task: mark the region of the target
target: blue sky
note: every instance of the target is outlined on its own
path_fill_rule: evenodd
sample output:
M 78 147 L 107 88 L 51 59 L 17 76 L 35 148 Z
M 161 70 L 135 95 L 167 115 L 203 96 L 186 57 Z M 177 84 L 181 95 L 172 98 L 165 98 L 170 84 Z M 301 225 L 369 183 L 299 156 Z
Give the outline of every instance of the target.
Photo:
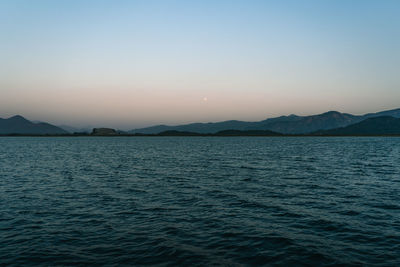
M 269 117 L 294 113 L 302 115 L 334 110 L 359 114 L 400 107 L 400 79 L 398 74 L 400 59 L 400 1 L 233 1 L 38 1 L 0 0 L 0 118 L 20 114 L 32 119 L 79 126 L 90 125 L 105 125 L 127 129 L 161 123 L 175 124 L 196 121 L 216 121 L 232 119 L 259 120 Z

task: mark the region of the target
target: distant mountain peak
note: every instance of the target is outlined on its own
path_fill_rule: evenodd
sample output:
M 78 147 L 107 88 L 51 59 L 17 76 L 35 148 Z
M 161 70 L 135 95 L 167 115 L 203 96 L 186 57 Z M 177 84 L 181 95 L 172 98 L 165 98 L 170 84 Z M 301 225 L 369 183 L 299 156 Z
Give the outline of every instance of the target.
M 22 116 L 20 115 L 16 115 L 11 117 L 7 120 L 18 121 L 30 121 L 28 120 Z
M 50 124 L 46 123 L 34 123 L 26 119 L 20 115 L 16 115 L 6 119 L 0 119 L 0 135 L 17 134 L 31 134 L 35 135 L 58 134 L 66 134 L 67 132 L 60 128 Z
M 321 114 L 322 115 L 338 115 L 343 114 L 343 113 L 336 111 L 329 111 Z

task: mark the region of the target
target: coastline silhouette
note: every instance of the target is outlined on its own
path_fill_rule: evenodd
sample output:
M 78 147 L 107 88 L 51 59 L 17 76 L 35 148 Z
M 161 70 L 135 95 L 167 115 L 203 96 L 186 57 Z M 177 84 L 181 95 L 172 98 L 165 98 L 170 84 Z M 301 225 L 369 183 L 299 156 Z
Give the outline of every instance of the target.
M 0 119 L 0 135 L 29 135 L 80 136 L 84 135 L 99 136 L 289 136 L 304 135 L 311 136 L 370 135 L 400 135 L 400 109 L 395 109 L 374 113 L 370 113 L 360 116 L 332 111 L 316 115 L 306 116 L 301 116 L 293 115 L 267 119 L 259 122 L 248 122 L 235 120 L 213 123 L 194 123 L 185 125 L 171 126 L 156 126 L 133 130 L 125 131 L 105 127 L 95 128 L 90 132 L 71 132 L 51 124 L 42 122 L 36 123 L 30 121 L 19 115 L 14 116 L 7 119 Z

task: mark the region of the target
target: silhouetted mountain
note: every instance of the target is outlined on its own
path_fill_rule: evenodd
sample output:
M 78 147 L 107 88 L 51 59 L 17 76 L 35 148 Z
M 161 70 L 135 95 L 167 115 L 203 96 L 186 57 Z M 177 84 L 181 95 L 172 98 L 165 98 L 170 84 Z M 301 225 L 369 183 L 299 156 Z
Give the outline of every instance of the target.
M 215 133 L 222 130 L 232 129 L 236 129 L 243 130 L 256 124 L 253 122 L 247 122 L 231 120 L 232 121 L 227 121 L 216 123 L 194 123 L 185 125 L 175 126 L 171 126 L 161 125 L 145 128 L 129 131 L 131 133 L 156 134 L 161 132 L 170 131 L 190 132 L 203 133 Z
M 170 131 L 165 131 L 158 134 L 156 135 L 163 136 L 200 136 L 203 134 L 191 132 L 187 132 L 177 131 L 172 130 Z
M 50 124 L 41 122 L 39 123 L 34 123 L 28 120 L 21 116 L 17 115 L 6 119 L 0 119 L 0 134 L 4 135 L 11 134 L 46 135 L 68 134 L 68 132 L 60 128 Z
M 396 118 L 400 118 L 400 109 L 393 109 L 395 110 L 390 110 L 374 113 L 369 113 L 364 115 L 363 118 L 365 119 L 374 117 L 389 116 Z
M 249 130 L 245 131 L 237 130 L 223 130 L 225 131 L 220 131 L 214 134 L 214 135 L 219 136 L 280 136 L 283 134 L 275 132 L 266 130 Z
M 396 118 L 389 116 L 382 116 L 380 117 L 369 118 L 358 123 L 350 125 L 349 126 L 335 129 L 319 131 L 314 133 L 316 135 L 400 135 L 400 118 Z
M 356 116 L 350 114 L 340 113 L 336 111 L 331 111 L 322 114 L 302 117 L 297 117 L 296 120 L 288 121 L 276 121 L 271 123 L 267 122 L 266 124 L 260 125 L 259 129 L 266 129 L 282 133 L 289 134 L 303 134 L 312 132 L 318 130 L 323 129 L 327 129 L 336 128 L 348 125 L 357 122 L 362 119 Z
M 128 131 L 132 133 L 155 134 L 166 131 L 172 131 L 193 132 L 205 134 L 210 133 L 215 133 L 226 130 L 238 130 L 242 131 L 255 130 L 267 130 L 287 134 L 302 134 L 314 132 L 318 130 L 324 130 L 344 127 L 359 122 L 368 118 L 383 116 L 390 116 L 400 118 L 400 109 L 397 109 L 375 113 L 371 113 L 359 116 L 332 111 L 317 115 L 305 116 L 289 115 L 291 116 L 283 116 L 272 118 L 257 122 L 249 122 L 233 120 L 214 123 L 193 123 L 184 125 L 172 126 L 161 125 Z
M 250 130 L 246 131 L 236 130 L 227 130 L 216 132 L 218 133 L 208 134 L 192 132 L 178 131 L 172 130 L 170 131 L 165 131 L 158 134 L 156 135 L 159 136 L 282 136 L 282 134 L 266 130 Z

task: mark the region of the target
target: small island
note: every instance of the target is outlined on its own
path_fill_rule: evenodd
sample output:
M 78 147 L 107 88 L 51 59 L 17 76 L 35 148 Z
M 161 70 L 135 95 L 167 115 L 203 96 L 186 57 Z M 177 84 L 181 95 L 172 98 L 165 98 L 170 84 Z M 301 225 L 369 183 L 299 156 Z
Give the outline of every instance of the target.
M 111 136 L 118 135 L 118 133 L 115 129 L 109 128 L 93 128 L 91 135 L 98 136 Z

